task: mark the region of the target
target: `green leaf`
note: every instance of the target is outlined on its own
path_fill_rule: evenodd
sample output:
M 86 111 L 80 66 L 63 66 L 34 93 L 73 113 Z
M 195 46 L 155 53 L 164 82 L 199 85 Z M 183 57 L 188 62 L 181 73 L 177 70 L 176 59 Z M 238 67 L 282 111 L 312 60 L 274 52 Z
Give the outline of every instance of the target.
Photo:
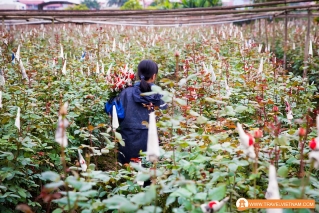
M 241 160 L 236 163 L 240 166 L 248 166 L 249 164 L 250 163 L 246 160 Z
M 187 83 L 187 79 L 186 78 L 182 78 L 179 82 L 178 84 L 181 88 L 183 86 Z
M 178 104 L 182 106 L 186 106 L 187 105 L 187 101 L 183 99 L 177 98 L 175 99 L 174 99 Z
M 146 206 L 142 208 L 144 209 L 144 210 L 149 213 L 162 213 L 162 208 L 158 206 L 154 207 L 156 206 Z
M 227 103 L 223 101 L 217 100 L 207 97 L 204 99 L 208 102 L 222 104 L 226 105 Z
M 51 189 L 57 188 L 63 185 L 64 185 L 64 181 L 60 180 L 61 181 L 49 183 L 44 186 L 47 188 L 51 188 L 49 189 L 53 188 Z
M 231 164 L 228 164 L 229 171 L 232 172 L 236 172 L 236 171 L 238 167 L 238 165 L 234 163 L 229 163 Z
M 208 161 L 210 158 L 202 155 L 198 155 L 194 160 L 191 160 L 191 162 L 199 163 L 203 163 Z
M 180 197 L 189 198 L 194 194 L 188 190 L 184 188 L 180 188 L 174 192 L 169 195 L 172 197 Z
M 287 142 L 287 137 L 283 135 L 284 136 L 279 137 L 278 141 L 279 143 L 279 145 L 283 146 L 287 146 L 288 145 Z
M 196 123 L 201 124 L 207 123 L 208 119 L 207 118 L 203 116 L 198 116 L 200 117 L 197 117 Z
M 51 213 L 62 213 L 64 211 L 62 209 L 58 208 L 56 209 Z
M 286 178 L 288 175 L 289 170 L 288 169 L 286 166 L 281 166 L 278 170 L 278 172 L 277 172 L 280 177 Z
M 118 138 L 119 143 L 123 146 L 125 146 L 125 144 L 122 138 L 121 134 L 115 131 L 115 136 L 117 140 Z
M 283 213 L 293 213 L 295 212 L 291 209 L 283 209 Z
M 201 115 L 196 112 L 192 110 L 190 110 L 189 113 L 190 115 L 198 117 L 196 116 L 200 116 Z
M 192 74 L 188 76 L 187 79 L 188 80 L 198 79 L 197 78 L 198 74 Z
M 298 209 L 296 213 L 310 213 L 313 212 L 308 209 Z
M 226 185 L 222 184 L 224 185 L 221 185 L 213 189 L 210 189 L 208 193 L 208 196 L 209 200 L 217 200 L 219 201 L 225 197 L 226 191 Z
M 122 212 L 135 212 L 138 208 L 138 206 L 132 203 L 124 197 L 122 196 L 116 195 L 106 200 L 101 201 L 104 203 L 105 203 L 108 208 L 113 209 L 118 209 Z
M 160 93 L 162 91 L 161 87 L 160 87 L 156 85 L 152 85 L 151 89 L 153 92 Z
M 197 193 L 194 198 L 196 200 L 200 200 L 205 201 L 207 196 L 207 193 L 203 192 L 199 192 L 201 193 Z
M 166 200 L 166 206 L 168 206 L 173 203 L 175 202 L 176 198 L 175 196 L 168 196 Z
M 145 193 L 145 200 L 149 201 L 146 203 L 149 203 L 155 199 L 156 197 L 156 192 L 157 194 L 156 189 L 156 185 L 152 184 Z
M 196 184 L 194 183 L 189 183 L 191 184 L 187 184 L 186 187 L 188 190 L 194 194 L 198 193 L 197 192 Z
M 22 198 L 26 198 L 27 195 L 26 194 L 24 189 L 20 188 L 19 187 L 18 193 Z
M 236 114 L 232 106 L 227 106 L 225 107 L 226 113 L 228 116 L 235 116 Z
M 129 200 L 132 202 L 138 205 L 144 205 L 146 204 L 145 197 L 145 193 L 143 192 L 136 194 Z
M 139 173 L 136 178 L 135 180 L 138 181 L 146 181 L 150 179 L 151 175 L 147 173 Z
M 240 105 L 236 107 L 235 110 L 237 113 L 241 113 L 247 110 L 248 108 L 248 107 Z
M 55 182 L 60 181 L 60 175 L 54 172 L 50 171 L 45 171 L 47 172 L 43 172 L 41 175 L 42 179 L 44 180 L 57 181 Z

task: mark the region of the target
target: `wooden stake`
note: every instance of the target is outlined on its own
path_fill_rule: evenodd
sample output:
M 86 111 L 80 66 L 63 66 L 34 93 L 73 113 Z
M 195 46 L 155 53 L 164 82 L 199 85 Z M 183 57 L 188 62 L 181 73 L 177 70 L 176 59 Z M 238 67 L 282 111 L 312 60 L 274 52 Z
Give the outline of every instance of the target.
M 259 33 L 259 38 L 261 38 L 261 21 L 263 20 L 259 19 L 258 21 Z
M 266 35 L 265 48 L 269 49 L 268 48 L 268 26 L 267 19 L 264 19 L 265 27 L 265 37 Z M 269 50 L 268 50 L 269 52 L 271 51 Z
M 54 37 L 54 17 L 52 20 L 52 37 Z
M 5 25 L 4 20 L 4 16 L 2 16 L 2 31 L 5 32 Z
M 275 17 L 273 17 L 272 24 L 272 31 L 273 29 L 272 36 L 272 40 L 273 44 L 272 42 L 272 47 L 270 47 L 274 50 L 272 51 L 275 52 L 276 46 L 275 31 Z
M 287 14 L 289 12 L 285 11 L 285 19 L 284 34 L 285 38 L 284 39 L 284 59 L 283 57 L 284 63 L 284 70 L 288 69 L 287 68 L 287 36 L 288 38 L 287 31 L 287 19 L 288 21 Z
M 309 9 L 308 12 L 308 19 L 307 32 L 305 44 L 304 53 L 304 65 L 303 78 L 307 78 L 307 68 L 309 56 L 309 51 L 310 35 L 311 19 L 311 13 Z

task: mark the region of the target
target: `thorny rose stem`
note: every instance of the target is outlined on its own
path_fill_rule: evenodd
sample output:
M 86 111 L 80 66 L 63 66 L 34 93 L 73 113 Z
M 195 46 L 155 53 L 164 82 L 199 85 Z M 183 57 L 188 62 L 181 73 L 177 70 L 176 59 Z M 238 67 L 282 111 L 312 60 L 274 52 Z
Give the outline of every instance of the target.
M 64 151 L 65 149 L 63 145 L 61 143 L 61 158 L 64 170 L 64 175 L 65 175 L 64 179 L 66 179 L 67 175 L 67 168 L 65 159 L 65 155 Z M 68 210 L 69 213 L 71 209 L 69 194 L 69 190 L 67 182 L 65 185 L 67 194 Z M 62 120 L 61 124 L 62 130 L 62 142 L 63 144 L 64 137 L 64 133 L 65 129 L 63 119 L 64 119 L 63 116 L 65 115 L 62 115 Z

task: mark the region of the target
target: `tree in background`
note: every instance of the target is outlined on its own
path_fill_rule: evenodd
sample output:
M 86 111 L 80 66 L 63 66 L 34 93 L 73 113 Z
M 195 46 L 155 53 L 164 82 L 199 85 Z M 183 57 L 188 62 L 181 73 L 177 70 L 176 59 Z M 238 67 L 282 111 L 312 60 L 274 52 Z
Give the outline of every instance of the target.
M 94 9 L 99 10 L 100 8 L 100 4 L 96 1 L 98 0 L 84 0 L 83 3 L 84 4 L 90 9 Z
M 222 5 L 221 0 L 182 0 L 182 8 L 192 8 L 209 7 L 220 6 Z
M 66 8 L 64 9 L 67 10 L 89 10 L 89 8 L 84 4 L 78 4 L 80 5 L 69 6 Z
M 124 3 L 124 4 L 121 8 L 121 9 L 126 10 L 134 10 L 143 9 L 143 8 L 140 3 L 139 0 L 128 0 L 128 1 Z
M 168 9 L 187 8 L 192 8 L 209 7 L 220 6 L 222 5 L 221 0 L 181 0 L 181 2 L 179 3 L 173 1 L 167 0 L 156 0 L 150 5 L 160 9 Z
M 119 7 L 121 7 L 129 0 L 109 0 L 108 3 L 109 6 L 111 6 L 115 5 Z

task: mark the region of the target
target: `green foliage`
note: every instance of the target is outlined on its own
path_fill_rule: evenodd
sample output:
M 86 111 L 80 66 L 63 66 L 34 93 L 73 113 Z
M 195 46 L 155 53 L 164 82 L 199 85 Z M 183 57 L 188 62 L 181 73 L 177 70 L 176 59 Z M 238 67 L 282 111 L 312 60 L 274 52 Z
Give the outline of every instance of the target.
M 88 6 L 85 4 L 80 4 L 78 5 L 70 6 L 65 9 L 66 10 L 89 10 Z
M 221 6 L 221 1 L 219 0 L 182 0 L 183 9 L 184 8 L 195 8 L 206 7 Z
M 123 10 L 137 10 L 142 9 L 142 6 L 141 6 L 139 1 L 137 0 L 127 0 L 129 1 L 125 2 L 121 8 Z
M 71 211 L 82 212 L 135 212 L 139 213 L 168 212 L 201 212 L 200 205 L 211 200 L 220 200 L 229 195 L 230 201 L 218 212 L 236 212 L 235 202 L 239 197 L 264 199 L 268 183 L 268 167 L 271 162 L 276 166 L 281 198 L 286 199 L 305 198 L 318 200 L 318 174 L 310 165 L 307 155 L 310 151 L 306 142 L 317 135 L 316 129 L 309 119 L 315 106 L 313 98 L 317 88 L 292 72 L 286 72 L 278 65 L 271 62 L 268 52 L 258 53 L 258 44 L 246 48 L 238 37 L 213 33 L 228 29 L 237 30 L 226 25 L 221 28 L 144 28 L 106 26 L 101 27 L 91 26 L 86 27 L 58 25 L 53 33 L 47 29 L 33 29 L 24 34 L 25 29 L 16 29 L 12 35 L 5 34 L 3 39 L 13 36 L 13 41 L 7 45 L 2 41 L 0 64 L 7 83 L 0 85 L 3 106 L 0 110 L 0 212 L 13 212 L 18 203 L 28 204 L 35 212 L 49 211 L 54 213 Z M 115 163 L 116 143 L 123 143 L 121 135 L 112 131 L 109 118 L 103 111 L 103 105 L 112 92 L 112 85 L 106 84 L 105 77 L 117 77 L 114 73 L 122 69 L 126 64 L 135 71 L 138 63 L 145 58 L 151 58 L 159 64 L 159 74 L 156 85 L 151 93 L 160 93 L 169 106 L 167 111 L 156 110 L 161 148 L 161 157 L 155 166 L 142 158 L 143 168 L 135 164 L 121 167 Z M 253 134 L 257 128 L 263 130 L 264 136 L 255 140 L 258 147 L 258 161 L 251 160 L 244 153 L 238 142 L 237 122 L 243 123 L 245 130 Z M 60 105 L 69 102 L 67 117 L 71 125 L 66 129 L 69 145 L 64 151 L 54 140 Z M 13 65 L 10 60 L 11 53 L 21 44 L 21 59 L 31 81 L 21 78 L 21 70 L 17 62 Z M 81 149 L 88 166 L 87 172 L 81 171 L 78 162 L 77 149 Z M 285 99 L 292 105 L 294 120 L 287 120 Z M 61 72 L 64 62 L 60 55 L 60 43 L 63 47 L 67 62 L 66 75 Z M 21 107 L 21 131 L 15 127 L 17 107 Z M 308 133 L 302 141 L 296 131 L 301 126 L 308 127 Z M 182 67 L 175 78 L 176 49 L 180 50 L 179 63 Z M 302 156 L 304 160 L 305 178 L 299 178 Z M 137 183 L 151 179 L 155 183 L 143 188 Z M 96 73 L 96 63 L 105 65 L 104 73 Z M 257 74 L 261 56 L 264 60 L 263 72 Z M 64 171 L 61 160 L 64 154 L 68 170 Z M 303 153 L 298 145 L 306 140 Z M 82 51 L 86 51 L 86 57 L 80 61 Z M 249 31 L 242 31 L 244 37 L 248 37 Z M 275 104 L 279 109 L 277 113 L 272 110 Z M 317 62 L 314 58 L 311 65 L 316 67 Z M 225 80 L 230 88 L 231 95 L 226 87 Z M 216 81 L 212 77 L 212 70 L 216 76 Z M 110 75 L 106 72 L 111 65 Z
M 109 6 L 111 6 L 115 5 L 119 7 L 122 7 L 124 4 L 125 2 L 126 4 L 127 0 L 109 0 L 108 3 Z
M 100 5 L 97 0 L 85 0 L 81 3 L 87 6 L 87 8 L 92 9 L 100 10 L 98 9 L 100 9 Z

